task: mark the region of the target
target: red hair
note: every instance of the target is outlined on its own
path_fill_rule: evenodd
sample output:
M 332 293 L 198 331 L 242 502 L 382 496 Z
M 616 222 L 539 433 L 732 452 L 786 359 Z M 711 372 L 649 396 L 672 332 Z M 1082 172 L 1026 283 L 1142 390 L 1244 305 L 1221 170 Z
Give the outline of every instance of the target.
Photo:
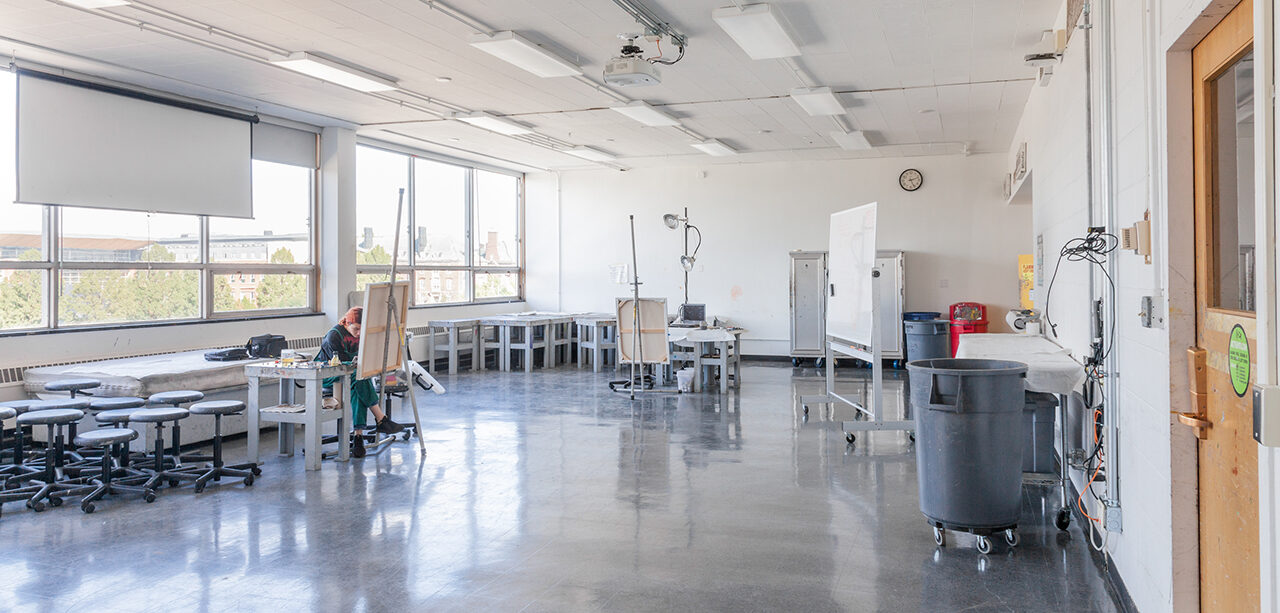
M 363 308 L 358 306 L 349 309 L 339 322 L 340 325 L 357 324 L 362 324 L 363 312 Z

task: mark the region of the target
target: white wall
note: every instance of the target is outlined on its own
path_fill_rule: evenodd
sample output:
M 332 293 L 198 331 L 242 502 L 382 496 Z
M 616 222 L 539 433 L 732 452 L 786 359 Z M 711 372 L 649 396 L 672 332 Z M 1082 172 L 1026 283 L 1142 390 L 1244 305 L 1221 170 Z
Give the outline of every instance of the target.
M 1188 409 L 1185 349 L 1195 343 L 1193 229 L 1190 124 L 1190 49 L 1235 3 L 1204 0 L 1145 0 L 1141 2 L 1115 2 L 1113 94 L 1107 102 L 1114 117 L 1114 142 L 1093 144 L 1114 155 L 1117 225 L 1131 225 L 1150 209 L 1153 223 L 1154 262 L 1150 265 L 1131 253 L 1118 251 L 1116 354 L 1120 395 L 1107 408 L 1120 427 L 1116 462 L 1124 531 L 1111 534 L 1107 547 L 1136 606 L 1143 611 L 1198 611 L 1198 519 L 1196 515 L 1196 443 L 1189 429 L 1177 423 L 1172 413 Z M 1084 37 L 1077 31 L 1049 86 L 1034 89 L 1013 144 L 1029 142 L 1029 164 L 1035 177 L 1033 203 L 1035 232 L 1044 235 L 1046 264 L 1050 267 L 1065 240 L 1082 234 L 1089 222 L 1085 118 Z M 1064 264 L 1048 306 L 1059 326 L 1059 341 L 1082 356 L 1087 350 L 1089 334 L 1088 301 L 1089 281 L 1085 264 Z M 1264 595 L 1274 585 L 1276 537 L 1263 512 L 1263 610 L 1279 610 L 1275 597 Z M 1266 470 L 1277 462 L 1274 452 L 1263 449 L 1261 455 L 1263 510 L 1276 508 L 1275 473 Z M 1161 323 L 1155 328 L 1143 328 L 1137 315 L 1142 296 L 1156 296 Z M 1036 302 L 1045 309 L 1045 291 L 1039 286 Z M 1099 205 L 1094 224 L 1108 223 Z M 1103 102 L 1095 99 L 1096 113 L 1104 112 Z M 1103 78 L 1095 56 L 1095 79 Z
M 880 249 L 907 251 L 906 309 L 944 311 L 949 304 L 963 300 L 987 303 L 994 330 L 1004 329 L 1004 313 L 1018 304 L 1017 254 L 1031 252 L 1029 207 L 1005 204 L 1001 184 L 1004 155 L 989 155 L 668 167 L 620 172 L 604 170 L 532 175 L 528 179 L 529 303 L 536 309 L 607 311 L 629 287 L 611 282 L 609 265 L 631 263 L 628 215 L 635 214 L 642 295 L 666 297 L 672 311 L 683 299 L 683 278 L 678 263 L 683 237 L 662 225 L 661 215 L 688 207 L 691 220 L 702 230 L 704 241 L 690 280 L 690 301 L 707 303 L 709 312 L 748 328 L 743 350 L 749 354 L 786 355 L 789 349 L 788 250 L 826 250 L 830 213 L 868 202 L 879 201 Z M 918 167 L 925 176 L 924 186 L 915 193 L 904 192 L 896 183 L 901 170 Z

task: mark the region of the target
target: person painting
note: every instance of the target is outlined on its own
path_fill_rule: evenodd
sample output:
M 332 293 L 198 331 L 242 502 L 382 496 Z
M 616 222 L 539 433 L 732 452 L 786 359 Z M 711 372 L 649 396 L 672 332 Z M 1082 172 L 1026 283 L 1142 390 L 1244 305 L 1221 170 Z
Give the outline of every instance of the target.
M 341 362 L 348 363 L 354 362 L 357 358 L 363 315 L 363 307 L 352 307 L 335 326 L 326 333 L 322 340 L 320 350 L 314 359 L 319 362 L 328 362 L 336 355 Z M 404 430 L 404 426 L 390 420 L 380 408 L 378 395 L 371 379 L 356 379 L 354 372 L 351 376 L 350 402 L 353 414 L 353 424 L 356 429 L 363 429 L 366 424 L 365 411 L 371 411 L 375 417 L 376 431 L 386 434 L 394 434 Z M 322 386 L 330 396 L 337 377 L 324 379 Z

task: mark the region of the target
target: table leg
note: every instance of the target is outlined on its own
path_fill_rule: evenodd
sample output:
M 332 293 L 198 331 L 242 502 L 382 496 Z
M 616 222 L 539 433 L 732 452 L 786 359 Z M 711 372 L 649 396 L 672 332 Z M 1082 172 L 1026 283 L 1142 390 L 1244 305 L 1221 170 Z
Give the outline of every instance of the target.
M 544 368 L 553 368 L 556 362 L 555 358 L 555 354 L 557 350 L 558 327 L 554 324 L 548 324 L 543 326 L 544 354 Z
M 459 343 L 458 327 L 452 327 L 448 329 L 448 339 L 449 343 L 448 352 L 448 372 L 452 375 L 457 374 L 458 369 L 459 351 L 458 353 Z
M 727 393 L 729 374 L 729 364 L 728 343 L 723 341 L 716 344 L 720 355 L 720 390 L 721 394 Z
M 337 425 L 338 441 L 338 460 L 345 462 L 350 459 L 350 439 L 353 429 L 353 416 L 344 403 L 339 405 L 342 412 Z M 350 398 L 350 386 L 349 377 L 344 376 L 339 378 L 338 383 L 335 387 L 335 394 L 340 394 L 339 398 Z M 409 384 L 409 393 L 413 393 L 413 385 Z M 321 428 L 317 427 L 317 436 Z
M 473 333 L 472 340 L 472 371 L 478 371 L 483 369 L 484 365 L 486 349 L 485 351 L 484 325 L 477 325 L 472 328 Z
M 578 343 L 576 351 L 577 355 L 577 368 L 581 369 L 583 367 L 588 343 L 584 343 L 586 336 L 586 326 L 584 325 L 575 323 L 577 330 Z
M 734 385 L 735 389 L 740 389 L 741 373 L 741 358 L 742 354 L 741 337 L 737 335 L 733 343 L 734 375 Z
M 589 328 L 592 341 L 591 354 L 591 359 L 593 368 L 593 372 L 600 372 L 602 365 L 602 361 L 603 351 L 601 347 L 602 344 L 603 328 L 598 326 L 592 326 Z
M 700 343 L 693 343 L 692 366 L 694 370 L 694 374 L 692 382 L 692 391 L 696 393 L 701 391 L 704 377 L 701 360 L 701 347 Z
M 1068 513 L 1067 517 L 1069 522 L 1068 492 L 1069 474 L 1067 433 L 1066 429 L 1068 421 L 1068 395 L 1058 394 L 1059 412 L 1058 416 L 1060 436 L 1059 440 L 1060 446 L 1060 490 L 1062 505 L 1059 513 Z
M 436 344 L 435 340 L 436 332 L 435 328 L 428 326 L 427 343 L 427 359 L 426 368 L 429 373 L 434 374 L 436 373 L 434 365 L 436 354 Z
M 507 325 L 503 325 L 499 327 L 500 333 L 501 345 L 500 349 L 501 357 L 501 371 L 511 371 L 511 332 L 512 326 Z
M 248 456 L 251 462 L 261 463 L 259 452 L 259 421 L 260 417 L 259 412 L 259 378 L 255 376 L 248 376 L 247 400 L 246 407 Z
M 314 379 L 307 379 L 305 386 L 305 405 L 304 442 L 303 446 L 306 470 L 319 470 L 321 457 L 320 440 L 319 406 L 321 401 L 318 381 Z

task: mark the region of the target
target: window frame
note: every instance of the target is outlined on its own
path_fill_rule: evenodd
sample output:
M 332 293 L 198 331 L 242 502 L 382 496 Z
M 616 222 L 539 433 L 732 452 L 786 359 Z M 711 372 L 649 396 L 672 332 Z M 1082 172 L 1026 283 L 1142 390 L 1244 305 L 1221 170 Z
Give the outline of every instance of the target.
M 369 139 L 357 139 L 357 147 L 365 147 L 408 156 L 405 207 L 405 228 L 415 228 L 417 184 L 415 166 L 417 159 L 460 167 L 466 170 L 465 177 L 465 265 L 417 265 L 417 251 L 410 245 L 406 262 L 399 265 L 398 269 L 407 273 L 412 285 L 413 273 L 437 271 L 463 271 L 468 273 L 467 301 L 422 304 L 417 301 L 416 286 L 411 294 L 413 301 L 411 309 L 426 309 L 474 305 L 501 304 L 523 302 L 525 294 L 525 173 L 442 156 Z M 476 218 L 477 170 L 510 176 L 516 179 L 516 238 L 517 264 L 513 266 L 479 266 L 475 260 L 474 244 Z M 517 280 L 517 292 L 515 296 L 478 299 L 475 294 L 476 275 L 485 273 L 515 273 Z M 389 277 L 391 265 L 356 265 L 356 275 L 371 274 Z
M 40 261 L 0 261 L 0 268 L 12 270 L 41 270 L 44 275 L 42 317 L 45 325 L 0 330 L 0 337 L 36 333 L 183 324 L 317 314 L 319 268 L 318 219 L 319 214 L 318 169 L 308 167 L 310 220 L 308 231 L 310 264 L 232 263 L 214 263 L 210 257 L 210 217 L 206 215 L 193 216 L 198 218 L 200 257 L 194 262 L 118 262 L 66 261 L 62 260 L 62 217 L 63 207 L 52 205 L 29 205 L 42 207 L 41 238 L 44 256 Z M 66 324 L 59 321 L 61 275 L 68 271 L 92 271 L 96 270 L 188 270 L 198 272 L 199 316 L 183 318 Z M 214 307 L 215 276 L 225 274 L 302 274 L 307 280 L 307 303 L 304 307 L 218 311 Z

